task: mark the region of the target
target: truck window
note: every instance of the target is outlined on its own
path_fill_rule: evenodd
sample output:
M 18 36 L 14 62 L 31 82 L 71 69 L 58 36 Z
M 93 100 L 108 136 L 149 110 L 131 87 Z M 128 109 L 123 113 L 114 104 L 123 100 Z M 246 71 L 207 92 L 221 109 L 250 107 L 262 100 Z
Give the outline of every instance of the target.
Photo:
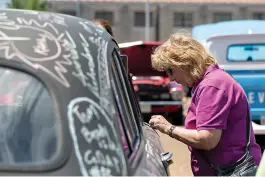
M 230 61 L 265 61 L 265 44 L 234 44 L 229 46 L 228 45 L 227 54 L 227 59 Z

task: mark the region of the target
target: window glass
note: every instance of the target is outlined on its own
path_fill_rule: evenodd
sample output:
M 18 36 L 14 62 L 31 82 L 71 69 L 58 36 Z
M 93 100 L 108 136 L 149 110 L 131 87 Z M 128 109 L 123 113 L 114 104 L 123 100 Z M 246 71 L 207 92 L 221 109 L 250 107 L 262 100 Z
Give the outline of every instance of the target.
M 60 12 L 60 13 L 73 16 L 76 16 L 76 11 L 74 10 L 63 10 L 61 11 Z
M 258 20 L 264 20 L 265 18 L 265 13 L 261 12 L 256 12 L 252 14 L 253 19 Z
M 111 25 L 115 25 L 113 24 L 114 20 L 114 17 L 113 12 L 109 11 L 96 11 L 95 14 L 95 19 L 102 19 L 107 20 Z
M 140 11 L 134 13 L 134 23 L 135 27 L 145 27 L 145 12 L 138 12 Z M 153 17 L 153 12 L 150 12 L 150 19 L 149 24 L 151 27 L 154 26 Z
M 124 131 L 124 126 L 121 119 L 121 116 L 118 110 L 117 104 L 115 104 L 115 116 L 120 132 L 119 131 L 121 138 L 122 146 L 126 156 L 128 157 L 132 152 L 132 151 L 129 146 L 128 142 L 129 142 L 126 136 L 125 129 Z
M 240 44 L 236 45 L 230 45 L 228 48 L 227 53 L 227 57 L 229 61 L 265 61 L 265 44 Z
M 232 14 L 228 12 L 217 12 L 213 14 L 213 22 L 215 23 L 224 21 L 228 21 L 232 20 Z
M 47 91 L 39 81 L 30 75 L 15 70 L 4 68 L 0 68 L 0 130 L 0 163 L 6 165 L 20 165 L 43 164 L 52 159 L 57 151 L 58 145 L 58 133 L 57 131 L 58 123 L 55 118 L 53 102 Z
M 125 76 L 122 69 L 123 64 L 120 60 L 120 59 L 116 53 L 113 53 L 112 73 L 113 73 L 112 82 L 112 83 L 114 90 L 114 94 L 118 109 L 116 110 L 120 113 L 117 113 L 121 119 L 122 125 L 123 125 L 125 134 L 131 150 L 132 152 L 136 144 L 139 139 L 139 130 L 136 123 L 134 111 L 131 104 L 132 103 L 129 97 L 128 88 L 126 84 L 126 79 L 124 78 Z
M 193 24 L 192 13 L 176 12 L 174 14 L 174 23 L 173 21 L 174 27 L 192 27 Z

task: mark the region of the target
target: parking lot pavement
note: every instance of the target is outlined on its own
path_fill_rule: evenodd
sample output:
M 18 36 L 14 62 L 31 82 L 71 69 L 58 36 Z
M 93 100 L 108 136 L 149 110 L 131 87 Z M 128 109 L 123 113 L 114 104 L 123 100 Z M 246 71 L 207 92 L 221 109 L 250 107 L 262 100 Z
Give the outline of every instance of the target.
M 160 138 L 161 142 L 166 153 L 167 152 L 172 152 L 173 154 L 173 158 L 172 156 L 173 163 L 169 166 L 169 170 L 170 176 L 193 176 L 190 166 L 190 153 L 186 145 L 166 135 L 159 132 L 158 131 Z

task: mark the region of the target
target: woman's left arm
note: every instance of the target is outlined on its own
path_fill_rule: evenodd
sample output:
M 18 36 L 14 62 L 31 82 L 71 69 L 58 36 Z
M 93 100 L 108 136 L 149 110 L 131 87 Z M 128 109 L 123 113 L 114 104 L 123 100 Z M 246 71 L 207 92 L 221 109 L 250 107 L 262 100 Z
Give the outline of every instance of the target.
M 187 129 L 180 127 L 176 127 L 170 132 L 171 125 L 163 116 L 159 115 L 154 115 L 156 116 L 152 116 L 152 118 L 149 123 L 150 123 L 151 127 L 157 129 L 163 133 L 170 135 L 171 135 L 171 137 L 176 139 L 188 145 L 198 149 L 209 150 L 210 150 L 216 147 L 216 146 L 219 142 L 221 137 L 222 131 L 221 129 L 207 130 L 195 130 Z
M 197 100 L 196 105 L 196 112 L 193 113 L 196 119 L 196 127 L 193 129 L 187 129 L 180 127 L 176 127 L 170 134 L 170 129 L 172 125 L 162 116 L 152 116 L 152 119 L 150 121 L 150 125 L 154 128 L 158 129 L 162 132 L 170 135 L 176 139 L 188 145 L 198 149 L 210 150 L 216 147 L 220 140 L 221 139 L 222 131 L 227 128 L 227 122 L 231 107 L 231 101 L 228 97 L 224 90 L 220 89 L 217 87 L 208 85 L 200 89 L 200 92 L 194 100 Z
M 220 140 L 222 132 L 223 131 L 219 129 L 211 130 L 191 130 L 180 127 L 175 127 L 173 131 L 172 132 L 172 137 L 184 143 L 197 149 L 210 150 L 216 147 Z M 170 129 L 170 127 L 167 128 Z

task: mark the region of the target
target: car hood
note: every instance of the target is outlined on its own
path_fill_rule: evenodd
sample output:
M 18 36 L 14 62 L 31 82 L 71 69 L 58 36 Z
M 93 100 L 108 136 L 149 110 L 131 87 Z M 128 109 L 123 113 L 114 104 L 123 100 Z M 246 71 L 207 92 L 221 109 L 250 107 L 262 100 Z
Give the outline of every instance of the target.
M 166 73 L 162 72 L 159 72 L 153 69 L 151 65 L 151 55 L 156 47 L 157 47 L 162 44 L 163 44 L 163 42 L 157 41 L 137 41 L 135 42 L 123 43 L 119 44 L 120 49 L 122 54 L 124 54 L 128 56 L 128 66 L 129 72 L 133 74 L 135 76 L 159 76 L 166 77 Z

